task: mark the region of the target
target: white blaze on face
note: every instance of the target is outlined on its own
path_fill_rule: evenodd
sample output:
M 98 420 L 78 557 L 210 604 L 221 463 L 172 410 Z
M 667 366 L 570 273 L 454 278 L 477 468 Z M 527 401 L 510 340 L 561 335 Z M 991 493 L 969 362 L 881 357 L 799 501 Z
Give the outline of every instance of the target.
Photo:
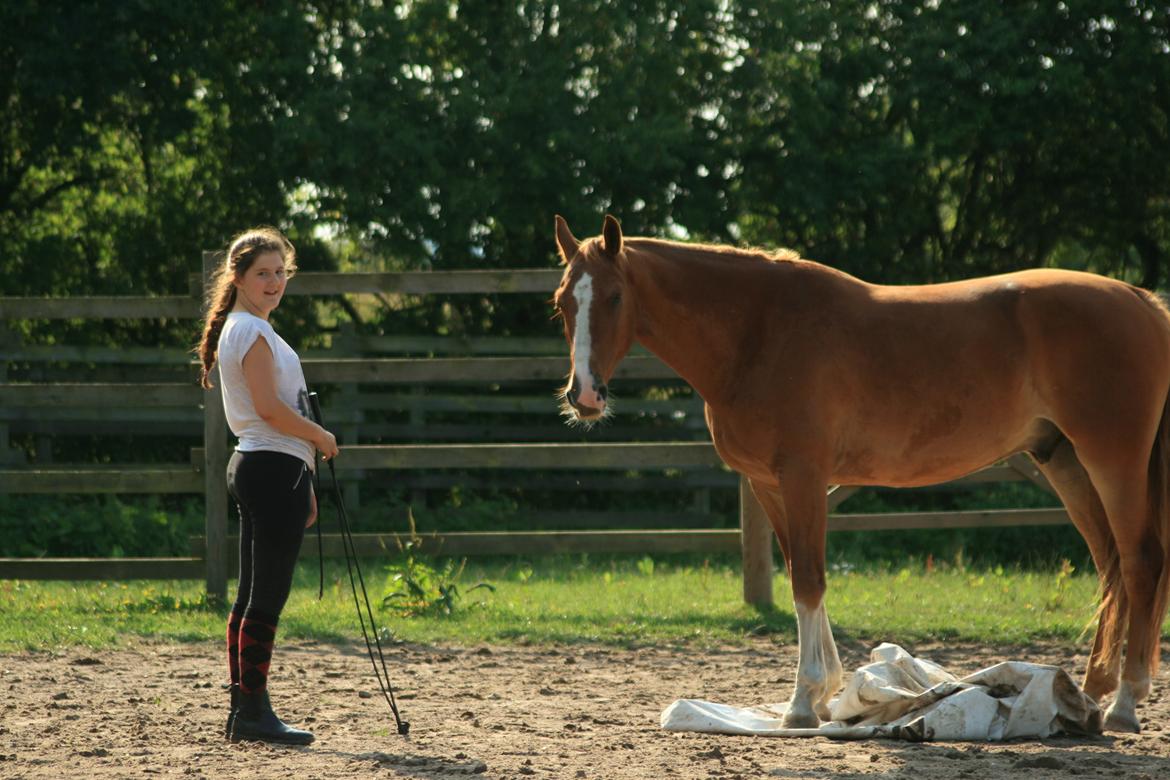
M 577 305 L 574 334 L 573 353 L 573 371 L 581 391 L 578 401 L 582 405 L 601 410 L 605 403 L 598 397 L 590 368 L 591 348 L 590 316 L 593 294 L 593 284 L 591 276 L 587 273 L 582 273 L 573 288 L 573 296 Z

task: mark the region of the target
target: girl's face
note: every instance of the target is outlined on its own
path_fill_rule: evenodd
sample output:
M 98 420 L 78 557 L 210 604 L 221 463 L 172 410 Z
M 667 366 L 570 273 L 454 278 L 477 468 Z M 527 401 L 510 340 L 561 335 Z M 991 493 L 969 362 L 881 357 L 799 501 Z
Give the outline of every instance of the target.
M 234 282 L 237 288 L 241 301 L 250 312 L 266 319 L 269 313 L 277 307 L 283 295 L 287 282 L 287 272 L 282 254 L 276 250 L 262 253 L 241 276 L 237 276 Z

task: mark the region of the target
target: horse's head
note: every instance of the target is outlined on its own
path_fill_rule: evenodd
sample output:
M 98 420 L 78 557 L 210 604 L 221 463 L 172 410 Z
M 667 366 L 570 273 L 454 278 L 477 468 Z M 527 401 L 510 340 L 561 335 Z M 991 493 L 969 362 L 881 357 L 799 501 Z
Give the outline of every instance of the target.
M 554 299 L 557 312 L 562 318 L 572 364 L 569 380 L 562 394 L 565 414 L 571 419 L 588 423 L 601 419 L 609 410 L 607 385 L 617 365 L 629 350 L 634 336 L 634 297 L 626 276 L 622 233 L 618 220 L 607 214 L 601 236 L 579 242 L 573 235 L 564 219 L 556 216 L 556 239 L 565 270 Z

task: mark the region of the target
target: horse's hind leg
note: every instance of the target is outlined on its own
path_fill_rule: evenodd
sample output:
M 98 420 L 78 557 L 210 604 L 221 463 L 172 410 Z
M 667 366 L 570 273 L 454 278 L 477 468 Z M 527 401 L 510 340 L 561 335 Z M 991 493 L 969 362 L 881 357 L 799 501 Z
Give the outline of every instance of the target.
M 1033 453 L 1033 460 L 1059 495 L 1073 523 L 1087 543 L 1099 577 L 1101 602 L 1097 614 L 1098 622 L 1085 675 L 1084 686 L 1085 692 L 1098 702 L 1117 688 L 1120 672 L 1123 636 L 1127 618 L 1127 597 L 1121 578 L 1117 553 L 1104 507 L 1088 475 L 1068 440 L 1062 437 L 1043 462 Z
M 1126 646 L 1126 654 L 1121 683 L 1116 696 L 1106 715 L 1106 728 L 1117 731 L 1140 731 L 1140 726 L 1136 713 L 1136 706 L 1150 694 L 1151 676 L 1156 666 L 1161 615 L 1155 615 L 1156 589 L 1164 563 L 1158 539 L 1152 533 L 1135 541 L 1119 542 L 1120 566 L 1129 601 L 1129 625 Z
M 1136 713 L 1136 706 L 1150 694 L 1151 676 L 1156 667 L 1162 615 L 1157 614 L 1156 587 L 1161 578 L 1162 568 L 1166 565 L 1157 536 L 1148 528 L 1146 534 L 1135 534 L 1133 539 L 1118 542 L 1121 572 L 1126 585 L 1129 604 L 1129 627 L 1126 645 L 1126 654 L 1121 683 L 1116 696 L 1106 715 L 1106 727 L 1112 730 L 1137 732 L 1141 729 Z
M 825 590 L 825 535 L 827 528 L 826 484 L 805 470 L 793 467 L 785 470 L 781 477 L 779 490 L 752 482 L 752 487 L 773 524 L 783 552 L 791 581 L 798 626 L 799 659 L 794 692 L 783 721 L 786 728 L 816 728 L 822 720 L 830 720 L 829 699 L 841 685 L 843 672 L 823 602 Z
M 1117 464 L 1107 467 L 1095 467 L 1089 457 L 1084 460 L 1105 508 L 1116 545 L 1120 570 L 1128 601 L 1128 626 L 1125 659 L 1117 694 L 1106 715 L 1106 728 L 1115 731 L 1140 731 L 1135 706 L 1149 694 L 1152 670 L 1156 659 L 1158 637 L 1156 627 L 1160 625 L 1160 616 L 1155 615 L 1156 591 L 1163 564 L 1161 547 L 1152 523 L 1152 512 L 1148 492 L 1148 455 L 1124 468 Z

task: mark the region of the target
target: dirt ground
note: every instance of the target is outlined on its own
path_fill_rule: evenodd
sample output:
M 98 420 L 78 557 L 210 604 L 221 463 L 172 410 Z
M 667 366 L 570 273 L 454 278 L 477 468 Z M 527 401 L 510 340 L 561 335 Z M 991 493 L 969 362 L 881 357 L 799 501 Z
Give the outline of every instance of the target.
M 412 735 L 399 738 L 361 645 L 341 646 L 303 642 L 277 644 L 270 686 L 276 709 L 291 723 L 314 730 L 318 741 L 307 748 L 227 743 L 221 735 L 227 708 L 219 644 L 146 644 L 136 649 L 0 655 L 0 778 L 357 778 L 738 778 L 903 777 L 932 778 L 1063 777 L 1069 775 L 1142 778 L 1170 778 L 1170 644 L 1151 698 L 1141 710 L 1143 734 L 991 744 L 912 744 L 878 741 L 789 740 L 667 733 L 658 727 L 659 713 L 676 698 L 691 697 L 744 705 L 786 700 L 794 671 L 795 647 L 763 637 L 748 647 L 710 651 L 589 647 L 392 647 L 387 658 Z M 1055 645 L 1001 650 L 964 645 L 906 647 L 962 675 L 1007 658 L 1057 664 L 1081 674 L 1085 652 Z M 845 667 L 853 670 L 866 661 L 869 646 L 842 644 Z

